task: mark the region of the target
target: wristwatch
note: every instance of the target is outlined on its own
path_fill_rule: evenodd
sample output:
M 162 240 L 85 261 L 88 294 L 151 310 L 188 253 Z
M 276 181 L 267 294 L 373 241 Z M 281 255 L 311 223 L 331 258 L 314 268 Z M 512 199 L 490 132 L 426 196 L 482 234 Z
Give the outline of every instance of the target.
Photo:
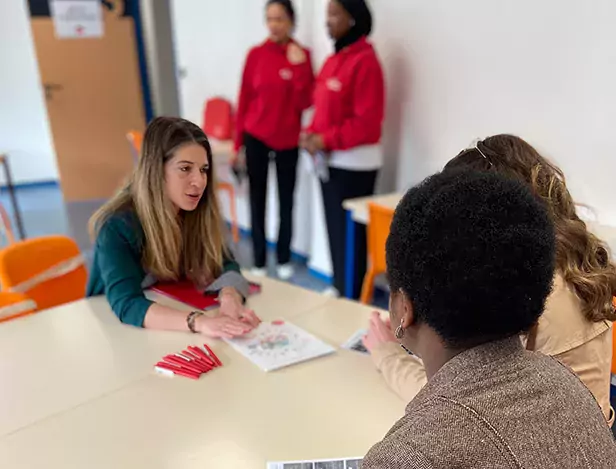
M 200 311 L 193 311 L 188 314 L 186 320 L 188 328 L 192 333 L 195 333 L 199 332 L 195 329 L 195 322 L 197 318 L 198 317 L 203 315 L 204 314 Z

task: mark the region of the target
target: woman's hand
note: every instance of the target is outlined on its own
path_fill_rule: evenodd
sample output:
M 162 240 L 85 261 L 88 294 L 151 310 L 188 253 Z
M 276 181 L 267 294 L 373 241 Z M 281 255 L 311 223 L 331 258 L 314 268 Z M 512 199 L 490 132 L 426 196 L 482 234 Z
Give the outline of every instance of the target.
M 252 310 L 249 309 L 244 306 L 242 297 L 235 288 L 229 287 L 223 289 L 220 294 L 220 315 L 231 318 L 248 326 L 251 330 L 259 325 L 261 321 Z
M 382 320 L 378 312 L 373 312 L 370 318 L 368 333 L 364 337 L 362 341 L 364 345 L 370 352 L 379 345 L 383 343 L 391 342 L 398 343 L 391 329 L 390 320 Z
M 214 317 L 210 317 L 202 315 L 195 319 L 195 327 L 196 331 L 207 336 L 215 338 L 224 338 L 229 339 L 244 335 L 252 330 L 251 326 L 236 319 L 226 316 L 221 315 Z
M 319 152 L 325 149 L 324 141 L 322 135 L 318 134 L 307 134 L 300 138 L 300 146 L 310 153 L 313 156 Z
M 293 65 L 298 65 L 304 63 L 307 59 L 306 55 L 303 49 L 295 43 L 291 42 L 287 49 L 287 58 L 289 62 Z
M 308 144 L 309 138 L 312 135 L 304 131 L 303 130 L 300 134 L 299 143 L 299 147 L 303 149 L 306 149 Z
M 242 148 L 238 149 L 240 150 L 235 150 L 235 148 L 232 148 L 229 154 L 229 166 L 233 167 L 238 164 L 240 159 L 240 155 L 242 152 Z

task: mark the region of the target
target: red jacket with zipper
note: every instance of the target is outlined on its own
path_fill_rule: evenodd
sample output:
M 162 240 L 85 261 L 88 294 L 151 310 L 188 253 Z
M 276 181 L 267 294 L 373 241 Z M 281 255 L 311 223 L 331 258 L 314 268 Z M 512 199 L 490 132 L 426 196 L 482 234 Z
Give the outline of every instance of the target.
M 385 107 L 384 79 L 382 69 L 373 46 L 364 37 L 328 58 L 317 78 L 314 94 L 314 103 L 315 111 L 312 123 L 307 130 L 311 133 L 322 134 L 326 150 L 346 150 L 359 146 L 380 143 Z
M 298 147 L 302 112 L 311 105 L 311 100 L 314 78 L 309 49 L 302 48 L 308 60 L 300 64 L 294 65 L 287 60 L 287 45 L 280 45 L 269 40 L 250 50 L 245 65 L 239 98 L 236 120 L 236 128 L 235 149 L 238 150 L 243 144 L 243 135 L 245 131 L 274 150 L 286 150 Z

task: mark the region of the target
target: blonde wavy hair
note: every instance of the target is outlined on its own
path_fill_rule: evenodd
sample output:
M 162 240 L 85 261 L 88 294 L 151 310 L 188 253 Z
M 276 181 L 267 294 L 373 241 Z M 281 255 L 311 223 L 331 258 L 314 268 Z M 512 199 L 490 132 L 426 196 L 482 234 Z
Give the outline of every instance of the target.
M 521 180 L 530 185 L 535 195 L 543 200 L 554 223 L 557 243 L 556 250 L 556 268 L 581 301 L 583 313 L 590 322 L 599 322 L 603 320 L 616 321 L 613 298 L 616 294 L 616 268 L 611 261 L 609 247 L 588 230 L 586 224 L 577 216 L 576 206 L 567 188 L 564 174 L 559 168 L 540 155 L 532 146 L 519 137 L 503 134 L 490 137 L 478 142 L 475 146 L 463 151 L 447 164 L 445 168 L 469 167 L 483 171 L 495 171 Z
M 226 251 L 222 221 L 214 185 L 214 173 L 211 146 L 206 136 L 198 126 L 184 119 L 168 117 L 158 117 L 150 123 L 144 135 L 140 158 L 137 166 L 127 184 L 92 216 L 89 223 L 90 234 L 94 238 L 107 220 L 114 215 L 126 211 L 134 211 L 142 225 L 145 236 L 141 259 L 144 269 L 155 276 L 158 280 L 175 281 L 185 277 L 200 286 L 205 286 L 221 274 L 224 255 Z M 180 211 L 179 215 L 166 195 L 165 186 L 165 165 L 180 147 L 191 143 L 201 145 L 206 151 L 209 162 L 206 189 L 195 211 Z

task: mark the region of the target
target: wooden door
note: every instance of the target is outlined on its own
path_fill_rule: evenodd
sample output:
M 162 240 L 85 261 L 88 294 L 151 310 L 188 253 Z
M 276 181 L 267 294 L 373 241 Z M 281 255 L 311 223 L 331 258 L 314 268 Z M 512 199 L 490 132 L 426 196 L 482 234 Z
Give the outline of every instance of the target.
M 133 18 L 120 16 L 121 8 L 117 8 L 112 12 L 104 8 L 105 21 L 103 38 L 56 39 L 51 17 L 31 17 L 31 23 L 42 81 L 46 94 L 46 102 L 56 153 L 61 185 L 65 200 L 74 201 L 108 198 L 117 190 L 130 174 L 133 167 L 133 161 L 125 133 L 132 129 L 143 130 L 145 123 L 142 94 L 140 85 Z

